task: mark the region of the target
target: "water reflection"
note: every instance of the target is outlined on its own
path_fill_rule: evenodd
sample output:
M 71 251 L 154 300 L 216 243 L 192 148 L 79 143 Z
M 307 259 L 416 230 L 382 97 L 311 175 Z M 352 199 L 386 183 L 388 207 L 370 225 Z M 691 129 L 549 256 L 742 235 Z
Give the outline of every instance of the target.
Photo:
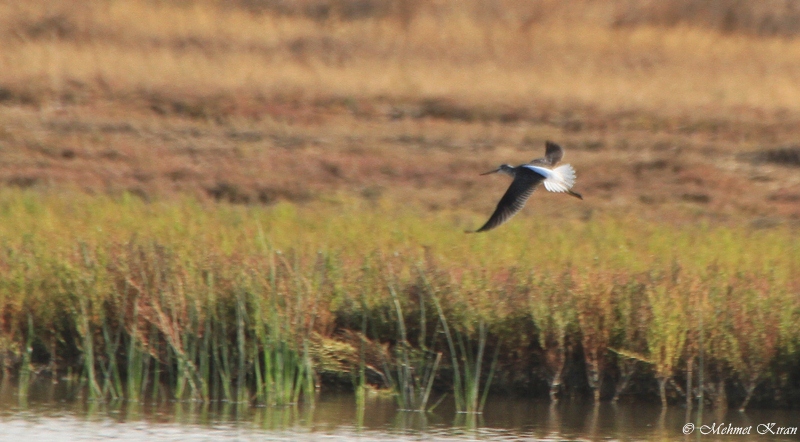
M 0 441 L 16 441 L 34 438 L 39 442 L 50 440 L 146 440 L 150 442 L 188 440 L 298 440 L 302 441 L 321 440 L 339 441 L 350 440 L 402 441 L 421 440 L 480 440 L 503 441 L 558 440 L 699 440 L 697 433 L 686 436 L 682 432 L 683 425 L 697 418 L 696 412 L 675 406 L 663 412 L 658 403 L 623 403 L 618 405 L 567 400 L 554 404 L 544 400 L 529 400 L 517 398 L 490 398 L 483 415 L 456 413 L 447 400 L 433 413 L 398 411 L 391 398 L 368 394 L 359 400 L 354 394 L 322 394 L 315 403 L 284 407 L 253 407 L 227 402 L 164 402 L 160 403 L 116 401 L 102 403 L 87 400 L 81 391 L 67 385 L 47 382 L 33 384 L 23 401 L 15 384 L 0 379 Z M 744 426 L 775 422 L 782 426 L 800 426 L 800 419 L 796 412 L 754 410 L 744 414 L 722 410 L 706 412 L 704 421 Z M 703 435 L 702 440 L 798 440 L 797 436 L 773 437 L 755 434 L 748 436 Z

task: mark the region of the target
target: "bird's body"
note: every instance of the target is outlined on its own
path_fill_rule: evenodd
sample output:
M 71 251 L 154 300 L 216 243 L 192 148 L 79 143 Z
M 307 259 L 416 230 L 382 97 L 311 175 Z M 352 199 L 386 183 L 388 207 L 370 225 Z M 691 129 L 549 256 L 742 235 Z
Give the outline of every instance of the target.
M 571 190 L 575 183 L 576 177 L 575 172 L 571 165 L 567 164 L 555 167 L 563 156 L 564 151 L 561 147 L 547 140 L 545 157 L 532 160 L 531 162 L 514 167 L 506 164 L 502 165 L 497 169 L 483 174 L 502 173 L 512 177 L 513 181 L 499 202 L 494 212 L 486 223 L 475 232 L 487 231 L 499 226 L 507 221 L 524 207 L 525 203 L 539 184 L 543 184 L 548 191 L 555 192 L 563 192 L 581 199 L 581 195 Z

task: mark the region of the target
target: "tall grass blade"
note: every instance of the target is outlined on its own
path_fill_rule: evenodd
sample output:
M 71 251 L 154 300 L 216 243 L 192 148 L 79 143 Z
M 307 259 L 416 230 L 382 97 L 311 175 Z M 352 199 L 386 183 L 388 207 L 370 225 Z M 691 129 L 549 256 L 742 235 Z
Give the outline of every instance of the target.
M 22 358 L 18 380 L 18 400 L 20 407 L 27 408 L 32 371 L 32 349 L 34 336 L 34 332 L 32 316 L 29 314 L 27 318 L 27 330 L 25 344 L 22 353 Z

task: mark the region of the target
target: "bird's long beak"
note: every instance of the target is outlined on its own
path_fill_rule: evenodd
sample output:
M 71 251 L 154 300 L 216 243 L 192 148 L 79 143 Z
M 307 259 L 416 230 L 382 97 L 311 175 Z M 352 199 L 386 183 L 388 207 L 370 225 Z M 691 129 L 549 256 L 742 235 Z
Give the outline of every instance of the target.
M 499 172 L 500 170 L 500 168 L 499 168 L 483 173 L 479 174 L 481 175 L 487 175 Z

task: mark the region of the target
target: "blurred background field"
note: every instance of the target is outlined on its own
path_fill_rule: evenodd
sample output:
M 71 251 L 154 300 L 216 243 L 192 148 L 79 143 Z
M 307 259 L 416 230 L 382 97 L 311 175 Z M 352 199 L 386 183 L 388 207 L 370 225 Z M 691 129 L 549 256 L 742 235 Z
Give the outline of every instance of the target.
M 800 8 L 795 1 L 514 1 L 426 2 L 409 0 L 71 1 L 0 2 L 0 359 L 5 371 L 76 370 L 98 396 L 134 394 L 120 386 L 138 372 L 140 393 L 164 381 L 180 395 L 247 397 L 276 402 L 265 378 L 271 355 L 294 354 L 294 376 L 310 371 L 338 382 L 365 383 L 363 342 L 386 347 L 386 360 L 369 366 L 386 376 L 402 349 L 452 353 L 438 327 L 446 322 L 478 345 L 480 324 L 487 324 L 491 350 L 501 349 L 495 386 L 533 392 L 593 391 L 608 399 L 629 390 L 673 401 L 696 381 L 700 345 L 705 351 L 708 396 L 740 405 L 754 395 L 761 403 L 791 404 L 799 396 L 800 264 Z M 477 175 L 502 163 L 519 164 L 541 155 L 546 138 L 562 144 L 577 172 L 582 201 L 540 191 L 511 223 L 485 235 L 463 235 L 484 222 L 509 182 Z M 447 391 L 457 364 L 447 356 L 437 386 Z M 229 345 L 230 354 L 212 354 L 213 343 Z M 221 387 L 234 378 L 243 380 L 234 393 Z M 53 316 L 53 305 L 69 313 L 66 319 Z M 402 322 L 416 338 L 401 337 Z M 259 300 L 287 298 L 268 307 Z M 325 360 L 331 347 L 344 353 Z
M 0 178 L 12 187 L 71 187 L 104 193 L 132 192 L 148 199 L 181 193 L 233 202 L 306 201 L 336 191 L 411 201 L 434 208 L 472 208 L 482 214 L 492 210 L 494 199 L 477 197 L 501 192 L 506 183 L 476 174 L 501 162 L 519 163 L 540 154 L 543 139 L 552 138 L 566 145 L 567 159 L 580 170 L 579 186 L 590 193 L 584 205 L 558 204 L 560 213 L 629 209 L 641 214 L 696 215 L 771 223 L 797 219 L 800 196 L 797 137 L 800 114 L 800 43 L 794 38 L 797 13 L 794 2 L 715 2 L 581 2 L 567 6 L 558 2 L 377 2 L 365 1 L 295 2 L 5 2 L 2 6 L 0 100 L 3 104 Z

